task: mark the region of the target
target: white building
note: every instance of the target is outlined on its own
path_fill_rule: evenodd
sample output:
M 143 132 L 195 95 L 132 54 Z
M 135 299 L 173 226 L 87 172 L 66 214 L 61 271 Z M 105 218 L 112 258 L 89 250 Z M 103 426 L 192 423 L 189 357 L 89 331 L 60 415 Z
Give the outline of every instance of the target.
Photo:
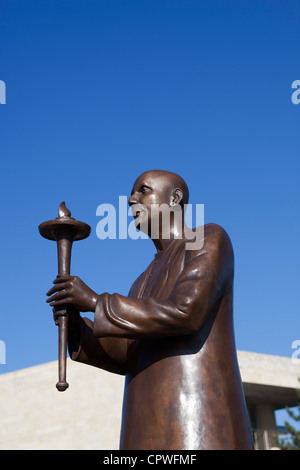
M 0 435 L 0 449 L 14 450 L 43 449 L 64 449 L 68 450 L 85 449 L 94 449 L 117 450 L 119 443 L 124 377 L 67 360 L 67 377 L 70 387 L 64 392 L 58 392 L 55 386 L 57 379 L 57 361 L 0 375 L 0 394 L 1 398 L 0 409 L 1 422 Z M 297 402 L 296 390 L 299 386 L 300 364 L 294 364 L 289 358 L 239 351 L 238 356 L 243 385 L 251 423 L 256 441 L 256 448 L 271 448 L 274 444 L 271 439 L 277 430 L 274 411 L 288 406 L 295 406 Z

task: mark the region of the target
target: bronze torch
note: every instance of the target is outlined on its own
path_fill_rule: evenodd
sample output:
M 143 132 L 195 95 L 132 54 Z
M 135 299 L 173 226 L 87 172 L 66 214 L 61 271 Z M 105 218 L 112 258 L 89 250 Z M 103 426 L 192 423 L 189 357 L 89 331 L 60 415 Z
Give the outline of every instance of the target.
M 56 219 L 44 222 L 39 225 L 40 234 L 47 239 L 57 241 L 58 263 L 58 276 L 63 275 L 70 274 L 71 254 L 72 245 L 73 241 L 81 240 L 89 236 L 91 230 L 90 226 L 71 217 L 71 213 L 66 207 L 63 201 L 59 207 L 59 213 Z M 68 333 L 68 319 L 67 315 L 68 307 L 65 305 L 55 309 L 56 323 L 59 329 L 58 370 L 59 381 L 57 382 L 56 387 L 59 391 L 65 391 L 69 386 L 66 380 L 67 337 Z

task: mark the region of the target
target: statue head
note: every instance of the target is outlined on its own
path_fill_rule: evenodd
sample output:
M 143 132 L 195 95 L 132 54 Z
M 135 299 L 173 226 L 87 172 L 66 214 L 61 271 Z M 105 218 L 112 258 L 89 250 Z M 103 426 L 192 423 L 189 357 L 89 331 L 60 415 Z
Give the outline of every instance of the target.
M 184 206 L 188 203 L 189 193 L 187 185 L 181 176 L 175 173 L 163 170 L 151 170 L 143 173 L 137 178 L 133 186 L 128 203 L 132 207 L 132 211 L 136 221 L 136 228 L 148 234 L 152 239 L 162 237 L 167 238 L 178 229 L 182 230 L 184 222 Z

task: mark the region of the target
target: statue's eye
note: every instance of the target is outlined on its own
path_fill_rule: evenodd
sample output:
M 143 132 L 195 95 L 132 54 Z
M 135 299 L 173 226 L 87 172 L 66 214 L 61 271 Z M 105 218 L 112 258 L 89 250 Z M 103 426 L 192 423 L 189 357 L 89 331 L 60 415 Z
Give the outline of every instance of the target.
M 146 186 L 142 186 L 141 189 L 142 194 L 145 194 L 148 190 L 149 192 L 149 188 Z

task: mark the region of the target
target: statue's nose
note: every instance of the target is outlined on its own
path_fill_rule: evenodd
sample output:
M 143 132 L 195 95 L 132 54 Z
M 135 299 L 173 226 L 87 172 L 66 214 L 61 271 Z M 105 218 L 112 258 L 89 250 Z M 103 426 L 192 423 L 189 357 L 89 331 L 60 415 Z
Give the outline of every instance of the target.
M 134 195 L 131 195 L 128 201 L 129 206 L 133 206 L 131 205 L 136 204 L 138 203 L 138 199 L 136 195 L 137 194 L 132 194 Z

